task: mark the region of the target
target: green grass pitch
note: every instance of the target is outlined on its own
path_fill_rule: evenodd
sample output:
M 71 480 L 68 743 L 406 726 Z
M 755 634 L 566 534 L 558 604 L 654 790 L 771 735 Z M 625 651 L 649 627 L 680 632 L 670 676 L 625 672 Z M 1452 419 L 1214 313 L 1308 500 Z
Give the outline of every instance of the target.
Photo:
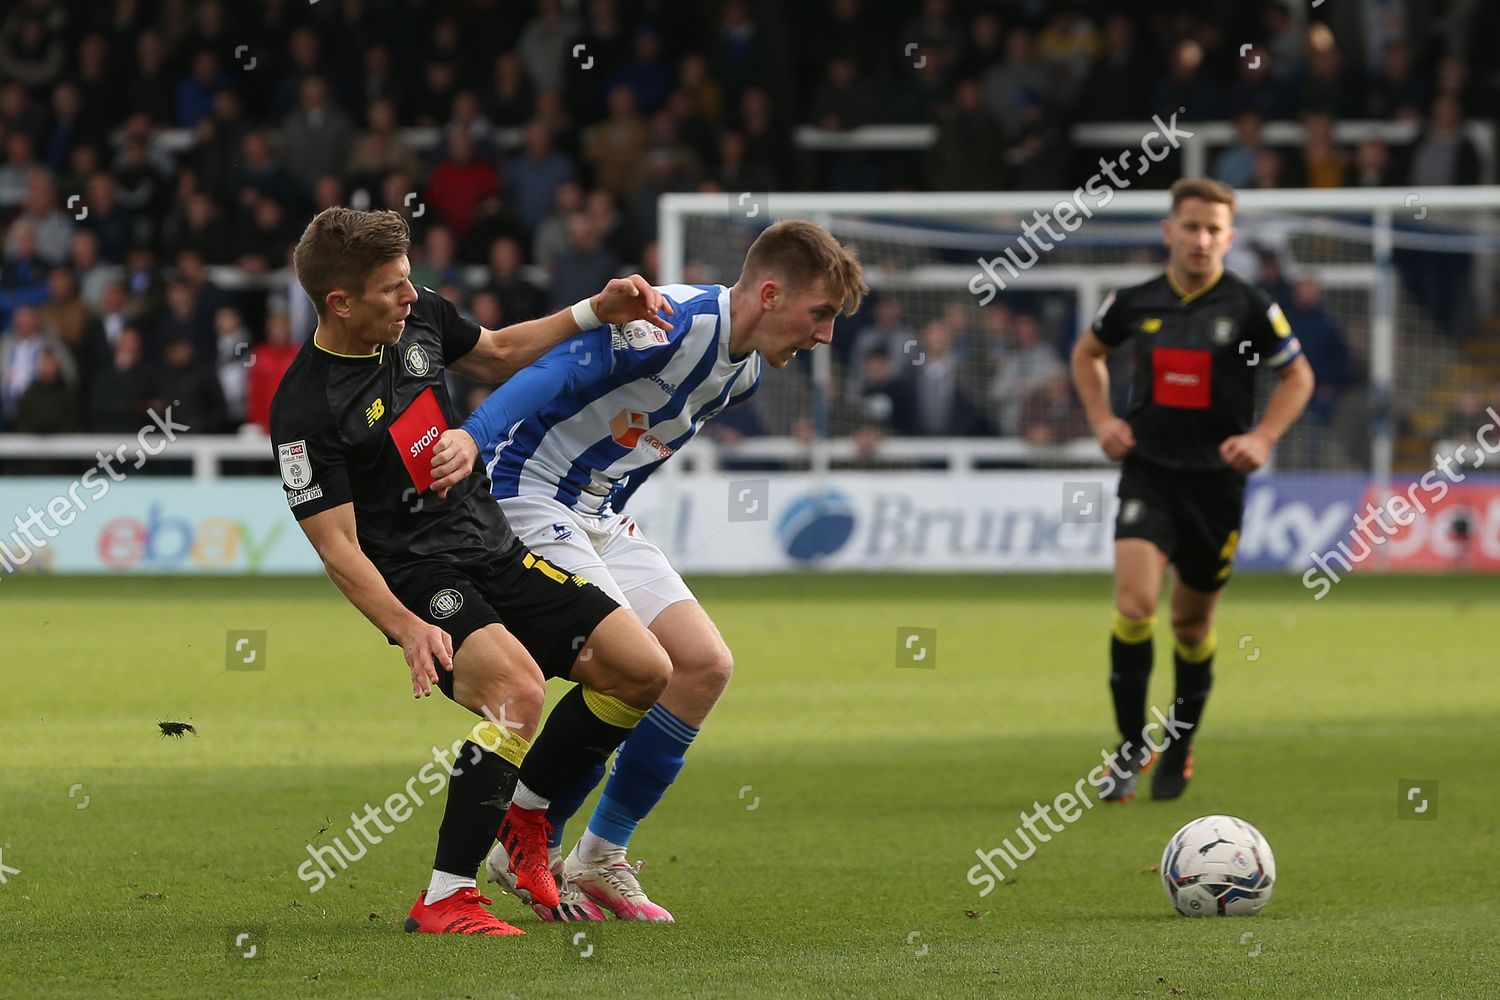
M 309 842 L 328 843 L 367 802 L 381 802 L 470 725 L 463 711 L 439 698 L 413 703 L 403 660 L 321 579 L 10 579 L 0 583 L 4 689 L 0 728 L 0 989 L 4 997 L 641 997 L 694 996 L 1340 997 L 1500 995 L 1496 717 L 1500 717 L 1500 579 L 1354 578 L 1317 603 L 1293 578 L 1240 576 L 1229 589 L 1219 620 L 1218 681 L 1199 742 L 1198 775 L 1184 800 L 1088 810 L 984 899 L 964 878 L 976 855 L 1012 833 L 1022 811 L 1075 785 L 1112 739 L 1105 678 L 1110 585 L 1105 577 L 808 576 L 694 581 L 737 656 L 736 677 L 675 787 L 633 843 L 648 889 L 677 914 L 677 925 L 545 925 L 502 895 L 495 908 L 527 929 L 525 938 L 449 939 L 402 934 L 402 919 L 428 876 L 441 803 L 429 803 L 315 895 L 295 874 Z M 1217 811 L 1243 816 L 1267 835 L 1280 871 L 1273 901 L 1257 918 L 1186 920 L 1170 910 L 1154 870 L 1167 837 L 1188 819 Z M 267 629 L 263 671 L 225 671 L 226 630 Z M 930 669 L 896 666 L 898 628 L 937 629 Z M 1428 820 L 1397 817 L 1400 780 L 1438 781 Z M 1152 702 L 1170 703 L 1170 635 L 1159 631 Z M 161 720 L 191 721 L 198 735 L 163 739 Z

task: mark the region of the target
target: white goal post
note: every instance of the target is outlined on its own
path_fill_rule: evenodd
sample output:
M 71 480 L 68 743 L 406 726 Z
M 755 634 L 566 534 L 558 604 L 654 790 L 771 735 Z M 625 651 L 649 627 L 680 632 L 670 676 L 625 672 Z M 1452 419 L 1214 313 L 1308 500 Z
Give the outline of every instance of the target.
M 1092 212 L 1070 241 L 1116 239 L 1149 247 L 1156 222 L 1170 207 L 1166 191 L 1117 191 L 1106 201 L 1074 191 L 841 194 L 754 192 L 667 194 L 659 200 L 660 279 L 664 284 L 690 280 L 732 283 L 738 263 L 720 249 L 700 247 L 705 227 L 753 232 L 777 219 L 800 218 L 820 223 L 845 241 L 880 240 L 934 241 L 944 252 L 895 270 L 866 255 L 868 281 L 875 292 L 928 289 L 966 298 L 972 295 L 980 257 L 993 259 L 1019 238 L 1020 224 L 1065 202 L 1088 203 Z M 1376 482 L 1388 481 L 1396 469 L 1392 402 L 1396 390 L 1402 309 L 1393 255 L 1401 248 L 1466 254 L 1476 261 L 1467 290 L 1480 313 L 1487 314 L 1494 290 L 1500 186 L 1411 189 L 1400 188 L 1251 190 L 1240 192 L 1237 222 L 1242 242 L 1248 232 L 1284 247 L 1291 232 L 1324 245 L 1317 255 L 1289 262 L 1328 290 L 1348 289 L 1368 298 L 1369 475 Z M 1076 316 L 1090 317 L 1111 288 L 1141 281 L 1157 269 L 1149 260 L 1078 260 L 1076 254 L 1059 253 L 1007 278 L 1006 291 L 1068 290 L 1077 298 Z M 813 389 L 830 384 L 832 362 L 828 351 L 813 354 Z M 813 466 L 826 465 L 828 451 L 812 448 Z

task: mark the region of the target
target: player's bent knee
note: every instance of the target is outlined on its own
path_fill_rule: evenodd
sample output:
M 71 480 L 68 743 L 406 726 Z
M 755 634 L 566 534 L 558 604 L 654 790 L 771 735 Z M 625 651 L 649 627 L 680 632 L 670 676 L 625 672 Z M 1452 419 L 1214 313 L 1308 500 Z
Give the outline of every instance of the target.
M 1142 621 L 1155 618 L 1156 612 L 1156 602 L 1144 596 L 1127 593 L 1123 593 L 1118 596 L 1116 603 L 1117 617 L 1135 621 Z
M 687 684 L 704 693 L 716 695 L 725 690 L 732 676 L 734 664 L 732 652 L 721 643 L 714 650 L 681 663 L 673 662 L 673 682 L 679 685 Z

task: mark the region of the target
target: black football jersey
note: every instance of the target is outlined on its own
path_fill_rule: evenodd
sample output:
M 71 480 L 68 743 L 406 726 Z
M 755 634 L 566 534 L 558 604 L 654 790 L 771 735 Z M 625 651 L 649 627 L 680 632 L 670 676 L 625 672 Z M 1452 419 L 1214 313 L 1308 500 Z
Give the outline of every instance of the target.
M 1110 294 L 1093 322 L 1093 333 L 1111 348 L 1133 341 L 1135 371 L 1127 417 L 1136 440 L 1135 456 L 1158 465 L 1182 469 L 1221 470 L 1228 467 L 1217 452 L 1224 439 L 1249 431 L 1253 427 L 1256 373 L 1289 365 L 1302 351 L 1282 311 L 1266 294 L 1226 271 L 1214 285 L 1190 295 L 1180 295 L 1167 275 Z
M 417 560 L 464 562 L 490 559 L 518 544 L 490 490 L 487 476 L 478 468 L 440 500 L 429 489 L 432 448 L 442 431 L 457 426 L 444 375 L 447 366 L 473 349 L 480 336 L 479 326 L 460 316 L 452 303 L 421 285 L 399 342 L 372 356 L 352 357 L 325 351 L 309 338 L 283 378 L 272 402 L 270 428 L 288 504 L 298 520 L 352 501 L 360 547 L 387 579 L 393 569 Z

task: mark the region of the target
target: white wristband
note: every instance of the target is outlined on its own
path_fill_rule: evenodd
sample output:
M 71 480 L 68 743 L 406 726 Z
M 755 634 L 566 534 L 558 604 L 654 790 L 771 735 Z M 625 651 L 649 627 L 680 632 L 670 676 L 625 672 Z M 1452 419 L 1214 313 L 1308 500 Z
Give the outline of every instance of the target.
M 604 325 L 595 312 L 591 304 L 591 299 L 586 297 L 573 305 L 571 309 L 571 314 L 581 331 L 592 330 Z

